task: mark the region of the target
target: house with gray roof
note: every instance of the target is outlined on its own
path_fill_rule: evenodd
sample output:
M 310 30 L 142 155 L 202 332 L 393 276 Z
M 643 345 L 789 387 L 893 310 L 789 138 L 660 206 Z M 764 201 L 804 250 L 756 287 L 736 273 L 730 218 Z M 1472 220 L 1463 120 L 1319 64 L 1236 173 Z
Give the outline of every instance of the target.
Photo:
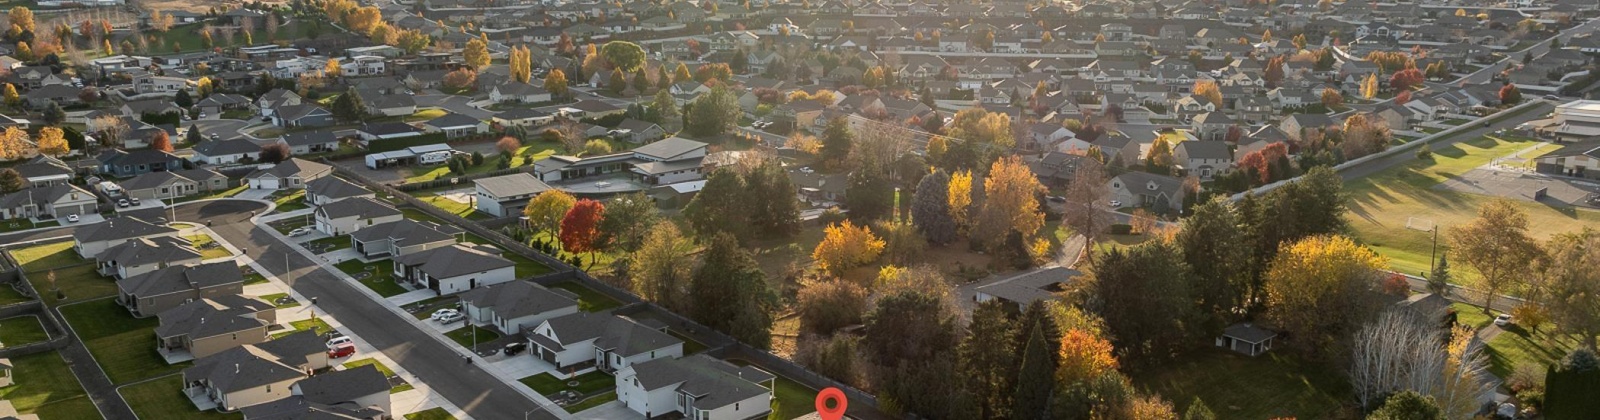
M 315 211 L 315 229 L 331 236 L 337 236 L 351 233 L 370 226 L 398 221 L 404 218 L 403 213 L 388 203 L 365 197 L 359 197 L 336 201 L 320 206 Z
M 1107 182 L 1113 200 L 1120 202 L 1122 206 L 1150 208 L 1159 213 L 1182 211 L 1184 192 L 1182 187 L 1183 181 L 1174 177 L 1138 171 L 1130 171 L 1112 178 Z
M 241 138 L 233 138 L 235 139 L 203 141 L 193 147 L 192 161 L 199 163 L 211 165 L 224 165 L 240 163 L 242 161 L 257 159 L 261 150 L 260 146 L 247 139 Z
M 444 133 L 446 137 L 451 139 L 471 136 L 488 132 L 488 123 L 472 117 L 455 113 L 447 113 L 447 114 L 427 121 L 422 124 L 422 128 L 429 133 Z
M 330 131 L 324 130 L 285 133 L 278 142 L 288 146 L 293 154 L 298 155 L 334 151 L 339 149 L 339 139 Z
M 503 334 L 510 335 L 519 333 L 525 328 L 534 327 L 551 318 L 577 313 L 579 308 L 577 300 L 563 293 L 554 291 L 528 281 L 513 281 L 470 290 L 460 295 L 463 311 L 473 323 L 491 325 Z
M 1214 140 L 1216 141 L 1188 141 L 1180 142 L 1173 150 L 1173 158 L 1179 168 L 1187 174 L 1197 176 L 1204 180 L 1210 179 L 1217 175 L 1225 174 L 1233 169 L 1233 156 L 1226 141 Z
M 330 175 L 333 171 L 331 166 L 298 158 L 290 158 L 267 169 L 263 169 L 252 172 L 245 177 L 251 189 L 294 189 L 303 188 L 307 182 Z
M 678 416 L 703 419 L 744 419 L 765 417 L 771 412 L 775 375 L 750 366 L 739 366 L 702 354 L 692 356 L 658 359 L 632 365 L 619 370 L 615 378 L 618 400 L 630 409 L 647 417 L 664 416 Z
M 668 334 L 665 326 L 653 321 L 648 325 L 628 317 L 616 315 L 608 311 L 596 312 L 580 312 L 548 319 L 530 328 L 521 330 L 530 341 L 533 355 L 557 367 L 559 371 L 578 375 L 595 368 L 607 372 L 614 372 L 635 364 L 657 359 L 679 357 L 683 355 L 683 341 Z
M 320 206 L 341 200 L 360 197 L 375 198 L 375 193 L 359 185 L 335 176 L 326 176 L 307 182 L 305 187 L 306 191 L 305 197 L 307 204 L 314 206 Z
M 457 242 L 457 235 L 463 232 L 459 227 L 439 224 L 435 222 L 403 219 L 398 221 L 365 227 L 350 234 L 354 250 L 369 259 L 398 256 L 452 245 Z
M 98 207 L 98 198 L 93 193 L 71 184 L 55 184 L 41 187 L 27 188 L 0 196 L 0 218 L 5 220 L 30 217 L 40 217 L 59 218 L 74 214 L 83 215 L 95 213 Z
M 197 408 L 204 410 L 215 408 L 229 411 L 285 398 L 292 396 L 292 385 L 310 375 L 311 371 L 308 366 L 298 365 L 280 359 L 279 355 L 257 345 L 249 344 L 229 349 L 197 360 L 193 366 L 182 370 L 184 395 L 197 404 Z M 265 343 L 275 343 L 277 339 Z
M 357 367 L 323 373 L 301 380 L 293 385 L 291 399 L 301 399 L 315 404 L 336 405 L 361 409 L 367 412 L 392 413 L 390 393 L 392 386 L 387 376 L 378 370 L 376 366 L 368 364 Z
M 392 257 L 395 280 L 408 282 L 417 287 L 433 290 L 441 295 L 460 293 L 479 287 L 512 281 L 515 277 L 515 262 L 500 256 L 500 249 L 471 243 L 451 245 Z
M 997 277 L 980 283 L 975 289 L 974 301 L 979 303 L 995 300 L 1000 300 L 1009 304 L 1019 311 L 1036 301 L 1052 299 L 1056 297 L 1056 293 L 1064 291 L 1062 285 L 1069 282 L 1080 274 L 1077 270 L 1061 267 L 1049 267 L 1036 269 L 1013 275 Z
M 128 217 L 115 217 L 102 222 L 79 227 L 73 232 L 74 248 L 81 257 L 88 258 L 94 258 L 107 249 L 136 239 L 178 235 L 179 230 L 167 226 L 152 224 L 136 218 Z
M 477 210 L 496 217 L 506 217 L 520 214 L 531 198 L 553 188 L 529 173 L 517 173 L 502 176 L 477 179 L 473 181 L 476 206 Z
M 27 162 L 11 167 L 25 179 L 30 186 L 37 187 L 69 183 L 75 170 L 71 166 L 57 158 L 41 155 L 31 158 Z
M 166 267 L 116 281 L 119 292 L 117 300 L 136 317 L 151 316 L 194 300 L 242 294 L 244 280 L 237 263 L 230 261 L 194 265 Z
M 292 105 L 283 105 L 272 111 L 271 116 L 272 123 L 278 127 L 290 128 L 295 127 L 316 127 L 332 125 L 334 121 L 332 113 L 328 110 L 314 104 L 296 104 Z
M 116 177 L 130 177 L 144 173 L 160 171 L 174 170 L 183 168 L 183 159 L 165 151 L 150 149 L 127 150 L 121 149 L 111 149 L 103 152 L 96 157 L 99 173 Z
M 164 171 L 162 172 L 152 172 L 139 175 L 118 184 L 128 196 L 141 199 L 164 200 L 179 198 L 203 192 L 201 182 L 186 177 L 176 172 Z
M 138 238 L 109 248 L 99 254 L 95 259 L 98 272 L 102 275 L 120 279 L 136 276 L 169 266 L 200 264 L 202 255 L 189 240 L 176 236 L 159 236 L 147 238 Z
M 256 298 L 237 295 L 226 295 L 192 301 L 161 312 L 157 315 L 160 323 L 154 331 L 157 337 L 157 351 L 171 364 L 202 358 L 243 345 L 260 343 L 268 340 L 268 328 L 276 322 L 276 309 L 274 305 Z
M 388 413 L 373 407 L 359 407 L 352 403 L 328 404 L 317 403 L 300 396 L 291 397 L 243 408 L 241 411 L 247 419 L 254 420 L 379 420 L 390 417 Z M 366 367 L 377 368 L 368 364 Z
M 1250 356 L 1256 356 L 1269 351 L 1272 347 L 1272 341 L 1277 336 L 1275 332 L 1250 323 L 1240 323 L 1226 327 L 1222 335 L 1216 339 L 1215 346 L 1226 348 Z

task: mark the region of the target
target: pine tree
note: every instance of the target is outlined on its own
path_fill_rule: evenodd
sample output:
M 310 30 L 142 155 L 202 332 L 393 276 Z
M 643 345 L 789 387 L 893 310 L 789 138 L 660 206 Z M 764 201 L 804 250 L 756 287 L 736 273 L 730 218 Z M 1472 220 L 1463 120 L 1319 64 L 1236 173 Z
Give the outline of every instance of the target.
M 1042 326 L 1037 324 L 1030 328 L 1027 342 L 1023 347 L 1022 359 L 1019 367 L 1012 407 L 1010 414 L 1014 419 L 1036 419 L 1047 418 L 1050 404 L 1050 397 L 1053 392 L 1055 367 L 1052 361 L 1055 347 L 1046 339 Z
M 197 125 L 191 125 L 191 126 L 186 135 L 186 141 L 191 146 L 200 144 L 199 143 L 203 140 L 203 136 L 200 129 L 198 129 Z
M 944 170 L 938 170 L 922 178 L 917 187 L 911 208 L 912 222 L 919 232 L 930 242 L 937 245 L 947 244 L 955 240 L 959 230 L 950 215 L 948 193 L 950 177 Z
M 854 142 L 854 138 L 847 121 L 842 116 L 829 121 L 823 135 L 821 156 L 824 160 L 830 163 L 841 163 L 849 154 Z
M 1449 285 L 1451 276 L 1447 257 L 1448 253 L 1439 256 L 1437 264 L 1427 278 L 1427 287 L 1429 291 L 1435 294 L 1443 296 L 1447 290 Z
M 767 286 L 765 275 L 747 250 L 741 247 L 732 235 L 721 233 L 712 238 L 705 254 L 705 260 L 690 281 L 690 296 L 715 297 L 701 300 L 691 307 L 691 317 L 698 322 L 728 334 L 751 346 L 764 349 L 770 347 L 771 309 L 776 303 L 776 296 Z
M 1015 386 L 1016 375 L 1015 371 L 1018 367 L 1014 338 L 1016 334 L 1014 322 L 1009 319 L 1006 308 L 995 299 L 979 305 L 973 312 L 969 335 L 959 349 L 964 371 L 960 376 L 966 378 L 968 392 L 976 398 L 981 418 L 1005 418 L 1008 411 L 1012 408 L 1010 402 Z

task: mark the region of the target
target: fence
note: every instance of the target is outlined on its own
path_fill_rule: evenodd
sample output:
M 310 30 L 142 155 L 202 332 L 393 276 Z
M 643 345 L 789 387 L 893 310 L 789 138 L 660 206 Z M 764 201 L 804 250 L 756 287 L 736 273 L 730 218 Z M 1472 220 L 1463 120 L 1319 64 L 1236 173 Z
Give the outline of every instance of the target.
M 30 301 L 0 306 L 0 319 L 6 319 L 20 316 L 31 315 L 35 317 L 47 333 L 48 339 L 44 341 L 18 345 L 6 345 L 0 348 L 0 357 L 15 357 L 52 351 L 65 347 L 71 338 L 53 312 L 48 310 L 28 281 L 26 275 L 11 257 L 9 252 L 0 252 L 10 269 L 0 272 L 0 283 L 5 283 L 25 296 L 35 298 Z
M 841 389 L 853 403 L 877 409 L 879 403 L 874 396 L 817 373 L 765 351 L 751 347 L 727 335 L 642 299 L 628 291 L 614 287 L 558 259 L 537 251 L 498 232 L 417 199 L 393 187 L 384 185 L 338 165 L 333 165 L 335 172 L 354 180 L 379 193 L 396 197 L 420 211 L 480 236 L 509 251 L 535 260 L 551 268 L 553 272 L 529 279 L 543 285 L 571 281 L 624 303 L 617 313 L 634 313 L 648 311 L 663 323 L 688 331 L 718 352 L 730 352 L 758 367 L 800 382 L 816 389 L 832 387 Z

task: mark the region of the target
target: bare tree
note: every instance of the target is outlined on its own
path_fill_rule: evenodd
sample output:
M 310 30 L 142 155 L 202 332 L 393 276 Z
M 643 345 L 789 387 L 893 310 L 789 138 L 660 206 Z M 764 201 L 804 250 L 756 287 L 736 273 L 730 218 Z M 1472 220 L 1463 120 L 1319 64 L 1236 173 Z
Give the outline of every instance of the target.
M 554 132 L 558 139 L 563 145 L 566 152 L 570 154 L 576 154 L 582 152 L 587 141 L 587 135 L 577 124 L 569 120 L 564 120 L 549 129 Z
M 1377 319 L 1357 332 L 1352 343 L 1352 364 L 1348 373 L 1358 401 L 1363 407 L 1376 407 L 1388 395 L 1404 390 L 1414 390 L 1427 395 L 1435 381 L 1441 377 L 1447 356 L 1442 350 L 1444 336 L 1437 323 L 1427 322 L 1426 316 L 1409 311 L 1396 309 L 1383 312 Z
M 879 124 L 867 123 L 862 129 L 854 130 L 855 135 L 848 159 L 853 168 L 887 168 L 898 158 L 911 150 L 910 132 L 902 128 L 886 124 Z
M 1079 159 L 1079 163 L 1066 192 L 1066 200 L 1064 222 L 1078 233 L 1084 235 L 1091 247 L 1098 240 L 1113 221 L 1110 211 L 1110 191 L 1108 187 L 1105 169 L 1101 164 L 1091 159 Z
M 122 144 L 123 137 L 131 129 L 128 125 L 121 117 L 112 115 L 106 115 L 90 120 L 89 129 L 101 133 L 100 140 L 101 145 L 109 147 L 120 147 Z

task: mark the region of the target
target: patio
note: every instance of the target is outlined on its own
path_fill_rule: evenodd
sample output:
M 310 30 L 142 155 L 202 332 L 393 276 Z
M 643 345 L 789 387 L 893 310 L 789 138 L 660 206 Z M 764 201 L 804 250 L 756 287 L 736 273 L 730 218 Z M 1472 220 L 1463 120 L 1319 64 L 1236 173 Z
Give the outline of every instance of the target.
M 218 406 L 217 402 L 212 399 L 206 392 L 205 388 L 197 386 L 183 388 L 184 395 L 196 406 L 198 410 L 203 411 L 215 410 Z
M 164 346 L 158 346 L 157 351 L 168 364 L 176 364 L 194 360 L 195 358 L 191 352 L 186 349 L 178 348 L 169 349 Z

